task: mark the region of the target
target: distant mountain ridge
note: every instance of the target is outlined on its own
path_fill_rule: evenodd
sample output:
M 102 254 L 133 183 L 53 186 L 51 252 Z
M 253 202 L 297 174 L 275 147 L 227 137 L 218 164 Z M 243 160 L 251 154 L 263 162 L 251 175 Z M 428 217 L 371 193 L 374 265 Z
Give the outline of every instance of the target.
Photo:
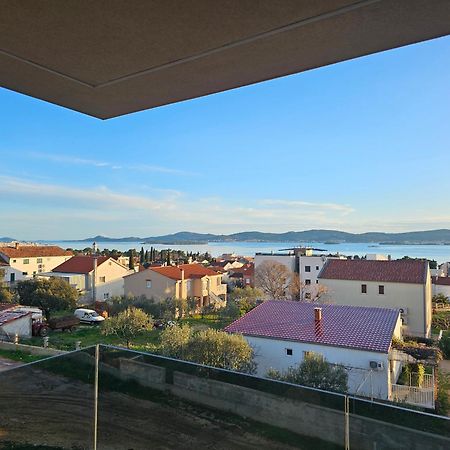
M 142 238 L 136 237 L 110 238 L 101 235 L 77 241 L 78 242 L 134 242 L 139 241 L 148 244 L 195 244 L 213 242 L 292 242 L 306 243 L 319 242 L 330 244 L 336 243 L 372 243 L 395 244 L 450 244 L 450 229 L 443 229 L 397 233 L 374 232 L 356 233 L 351 233 L 334 230 L 318 230 L 294 231 L 279 233 L 269 233 L 254 231 L 241 232 L 226 235 L 222 234 L 198 233 L 183 231 L 177 233 L 159 236 Z

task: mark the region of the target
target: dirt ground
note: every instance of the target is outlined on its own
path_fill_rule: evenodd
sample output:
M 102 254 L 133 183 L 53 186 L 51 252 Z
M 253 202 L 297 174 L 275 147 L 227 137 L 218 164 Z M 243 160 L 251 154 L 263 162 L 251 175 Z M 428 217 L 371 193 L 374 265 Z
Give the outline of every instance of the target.
M 11 360 L 6 358 L 0 357 L 0 372 L 6 371 L 14 368 L 19 366 L 23 364 L 23 363 Z
M 99 401 L 98 449 L 118 450 L 179 449 L 287 449 L 294 448 L 247 432 L 237 425 L 221 421 L 208 412 L 204 414 L 129 397 L 119 393 L 110 392 L 101 394 Z M 24 367 L 2 373 L 0 380 L 0 443 L 7 441 L 82 449 L 92 448 L 93 436 L 93 391 L 91 387 L 83 383 L 44 372 L 38 369 Z

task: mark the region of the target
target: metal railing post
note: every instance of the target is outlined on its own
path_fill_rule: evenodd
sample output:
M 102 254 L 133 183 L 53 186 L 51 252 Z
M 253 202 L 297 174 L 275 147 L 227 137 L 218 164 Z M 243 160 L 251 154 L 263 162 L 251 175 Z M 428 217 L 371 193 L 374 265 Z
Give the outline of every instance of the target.
M 99 367 L 99 343 L 95 347 L 95 367 L 94 390 L 94 429 L 93 450 L 97 450 L 97 439 L 98 417 L 98 389 Z
M 349 398 L 346 394 L 344 401 L 344 405 L 345 423 L 345 435 L 344 439 L 345 441 L 345 450 L 350 450 L 350 441 L 349 420 Z

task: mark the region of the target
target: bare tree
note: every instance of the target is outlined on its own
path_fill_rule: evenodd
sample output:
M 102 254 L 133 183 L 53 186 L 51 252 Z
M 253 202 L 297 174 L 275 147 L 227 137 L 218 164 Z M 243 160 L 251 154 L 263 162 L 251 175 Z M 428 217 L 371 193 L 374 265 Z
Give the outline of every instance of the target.
M 286 266 L 280 263 L 271 261 L 264 261 L 255 269 L 255 283 L 258 288 L 262 290 L 267 297 L 278 300 L 286 298 L 289 293 L 289 286 L 291 279 L 291 273 Z

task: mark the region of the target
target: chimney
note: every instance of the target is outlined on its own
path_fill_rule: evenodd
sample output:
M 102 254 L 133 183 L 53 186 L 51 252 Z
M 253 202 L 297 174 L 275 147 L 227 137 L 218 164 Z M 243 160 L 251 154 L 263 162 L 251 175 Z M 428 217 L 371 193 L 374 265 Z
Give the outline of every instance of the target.
M 183 269 L 181 269 L 181 280 L 184 281 L 185 277 L 185 273 Z
M 318 307 L 315 307 L 314 310 L 315 322 L 321 322 L 322 318 L 322 308 Z
M 19 247 L 19 242 L 15 242 L 14 245 L 15 249 L 18 249 Z

